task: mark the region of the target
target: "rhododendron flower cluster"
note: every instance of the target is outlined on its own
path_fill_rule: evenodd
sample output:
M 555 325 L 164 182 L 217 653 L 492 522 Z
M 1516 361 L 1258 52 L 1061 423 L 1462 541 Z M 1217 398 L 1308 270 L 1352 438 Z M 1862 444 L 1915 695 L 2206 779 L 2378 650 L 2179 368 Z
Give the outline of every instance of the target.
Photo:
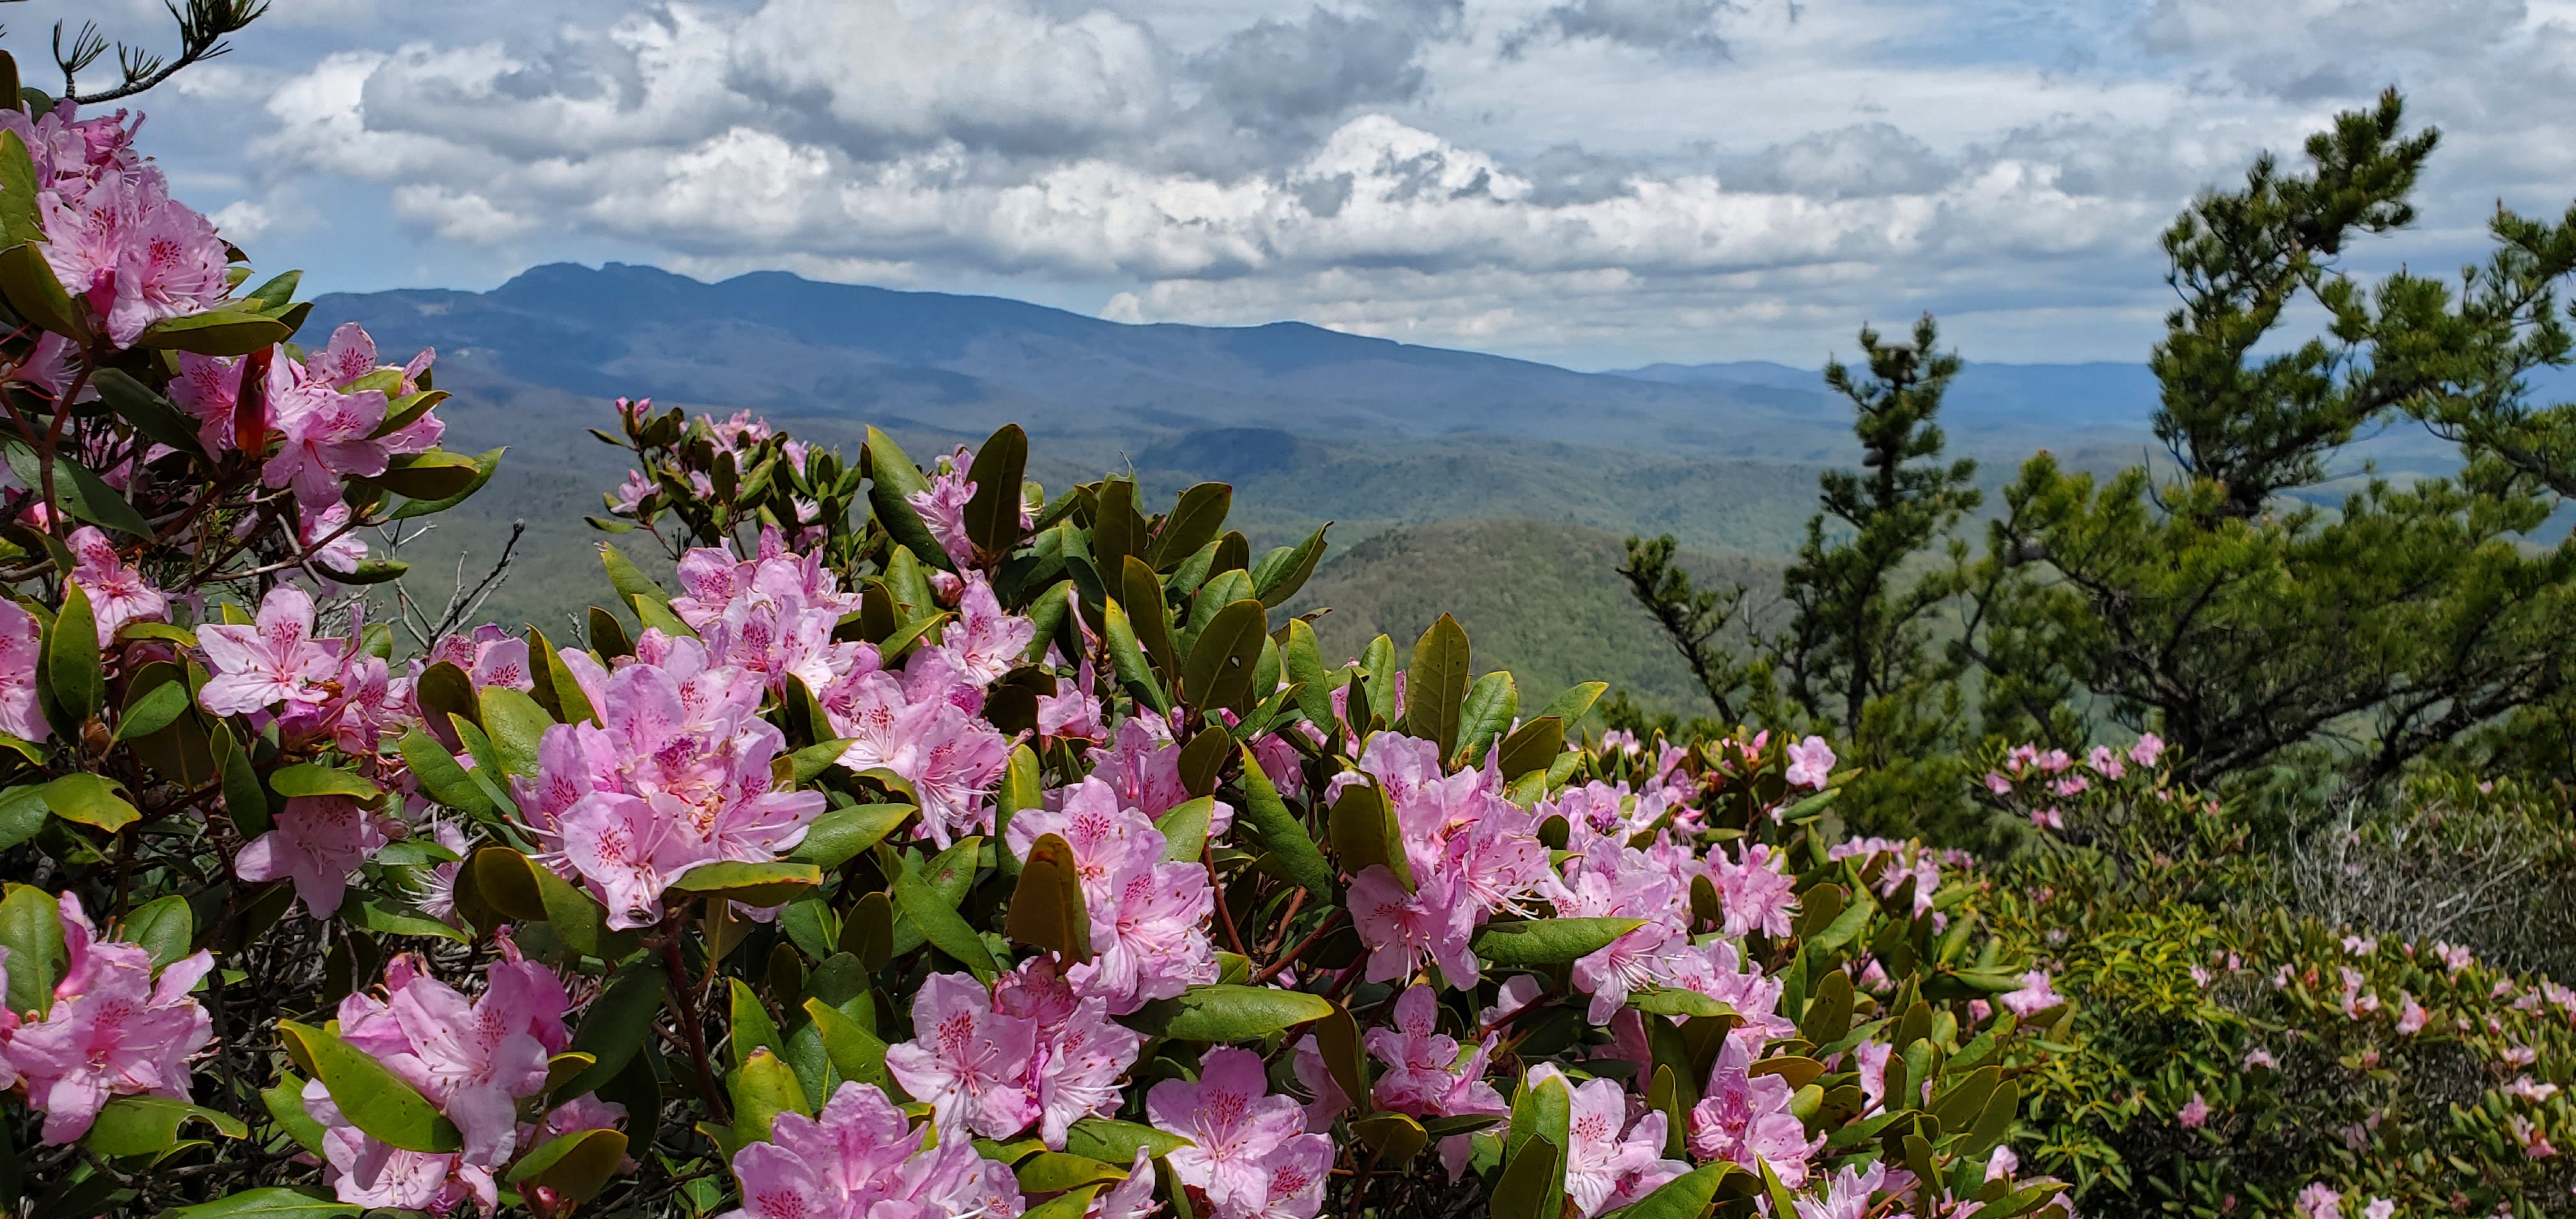
M 47 998 L 51 1009 L 40 1014 L 0 1010 L 0 1086 L 22 1089 L 29 1107 L 45 1115 L 41 1137 L 48 1144 L 70 1143 L 85 1134 L 110 1098 L 135 1094 L 187 1099 L 191 1078 L 190 1058 L 210 1043 L 213 1019 L 190 993 L 214 964 L 203 950 L 156 969 L 148 950 L 134 943 L 103 939 L 75 895 L 61 896 L 57 916 L 63 951 L 62 975 Z

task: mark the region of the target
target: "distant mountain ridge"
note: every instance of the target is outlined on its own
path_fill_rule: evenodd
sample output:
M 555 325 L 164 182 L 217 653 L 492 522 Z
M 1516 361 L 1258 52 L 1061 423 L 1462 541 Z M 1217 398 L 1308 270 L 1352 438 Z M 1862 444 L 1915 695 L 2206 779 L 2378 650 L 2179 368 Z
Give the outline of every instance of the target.
M 537 266 L 489 292 L 404 290 L 319 297 L 311 326 L 363 321 L 387 348 L 433 346 L 465 374 L 594 398 L 629 396 L 847 418 L 972 438 L 1012 420 L 1045 437 L 1137 444 L 1207 429 L 1271 428 L 1328 440 L 1480 434 L 1706 457 L 1818 462 L 1843 460 L 1851 446 L 1842 411 L 1814 373 L 1777 364 L 1663 365 L 1617 373 L 1586 373 L 1509 357 L 1407 344 L 1288 321 L 1248 327 L 1119 323 L 1010 299 L 815 282 L 782 272 L 756 272 L 710 284 L 650 267 L 613 264 Z M 2027 451 L 2018 433 L 2038 423 L 2060 442 L 2100 424 L 2128 433 L 2144 418 L 2131 401 L 2142 367 L 2022 366 L 1998 381 L 1991 406 L 1981 392 L 1955 394 L 1953 429 L 1969 447 Z M 2091 384 L 2102 405 L 2072 411 L 2045 406 L 2054 389 Z
M 2160 387 L 2147 365 L 2110 362 L 2062 364 L 2010 364 L 1967 361 L 1945 395 L 1943 423 L 1966 438 L 1997 431 L 2058 427 L 2147 429 L 2160 399 Z M 1827 395 L 1820 369 L 1803 369 L 1768 361 L 1739 361 L 1691 365 L 1661 363 L 1604 374 L 1663 384 Z

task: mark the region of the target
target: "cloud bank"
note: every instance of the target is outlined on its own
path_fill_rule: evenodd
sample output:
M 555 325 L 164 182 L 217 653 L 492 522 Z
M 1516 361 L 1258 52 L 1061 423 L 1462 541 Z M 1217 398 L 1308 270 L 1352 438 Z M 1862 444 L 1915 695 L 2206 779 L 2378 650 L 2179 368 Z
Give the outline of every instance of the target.
M 288 247 L 326 281 L 357 289 L 499 273 L 547 258 L 638 257 L 701 275 L 772 266 L 835 279 L 1005 292 L 1131 320 L 1256 322 L 1295 317 L 1353 330 L 1590 364 L 1760 356 L 1812 362 L 1864 322 L 1940 311 L 1973 358 L 2137 358 L 2168 303 L 2153 240 L 2189 194 L 2394 82 L 2452 136 L 2425 203 L 2429 231 L 2364 256 L 2466 259 L 2492 199 L 2556 211 L 2576 184 L 2576 147 L 2552 121 L 2576 95 L 2576 12 L 2512 0 L 2155 0 L 2145 3 L 1643 0 L 1345 0 L 1327 6 L 1199 0 L 588 0 L 536 6 L 462 0 L 431 13 L 372 0 L 279 1 L 279 20 L 189 87 L 213 107 L 180 133 L 243 155 L 173 160 L 184 187 L 195 173 L 235 233 Z M 42 0 L 16 21 L 21 59 L 37 58 Z

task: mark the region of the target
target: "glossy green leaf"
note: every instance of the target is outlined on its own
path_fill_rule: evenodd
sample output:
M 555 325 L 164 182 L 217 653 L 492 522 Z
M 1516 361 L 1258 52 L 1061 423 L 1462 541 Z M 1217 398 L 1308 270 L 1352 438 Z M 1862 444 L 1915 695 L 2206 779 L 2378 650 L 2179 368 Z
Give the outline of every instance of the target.
M 1176 1149 L 1194 1145 L 1189 1139 L 1146 1125 L 1112 1119 L 1085 1117 L 1067 1128 L 1066 1152 L 1115 1164 L 1132 1164 L 1136 1150 L 1142 1147 L 1156 1160 Z
M 36 244 L 15 244 L 0 250 L 0 294 L 19 315 L 41 329 L 87 344 L 93 338 L 85 307 L 73 301 Z
M 882 1087 L 888 1080 L 884 1063 L 887 1043 L 859 1023 L 819 998 L 805 1000 L 804 1010 L 819 1034 L 834 1070 L 844 1078 Z
M 1015 942 L 1055 952 L 1066 963 L 1088 961 L 1092 956 L 1089 919 L 1074 853 L 1064 838 L 1051 832 L 1036 839 L 1023 863 L 1006 919 L 1006 934 Z
M 811 1110 L 800 1084 L 789 1065 L 765 1047 L 747 1056 L 733 1075 L 731 1087 L 736 1137 L 745 1141 L 762 1141 L 768 1138 L 776 1115 L 792 1111 L 810 1116 Z
M 968 474 L 976 488 L 962 514 L 968 540 L 984 555 L 1001 556 L 1017 544 L 1020 534 L 1021 489 L 1025 474 L 1029 439 L 1017 424 L 1003 424 L 976 452 Z
M 1312 576 L 1326 550 L 1326 531 L 1331 527 L 1329 522 L 1293 548 L 1281 548 L 1269 552 L 1250 572 L 1258 599 L 1267 607 L 1276 608 L 1294 596 Z
M 154 970 L 158 970 L 190 954 L 195 936 L 194 915 L 185 897 L 171 894 L 147 903 L 128 914 L 118 938 L 138 944 L 148 950 Z
M 63 975 L 67 958 L 55 896 L 31 885 L 9 884 L 0 900 L 0 948 L 8 949 L 6 1002 L 10 1011 L 39 1018 L 50 1011 L 54 987 Z
M 221 309 L 157 321 L 143 330 L 136 344 L 143 347 L 218 357 L 242 356 L 288 340 L 294 329 L 274 318 L 245 310 Z
M 742 1067 L 753 1052 L 764 1049 L 777 1053 L 783 1046 L 784 1042 L 774 1021 L 755 993 L 739 978 L 729 979 L 729 1055 L 736 1068 Z
M 182 1123 L 192 1120 L 205 1124 L 226 1137 L 238 1140 L 249 1136 L 248 1126 L 236 1117 L 180 1099 L 146 1095 L 115 1097 L 99 1112 L 82 1144 L 99 1155 L 114 1157 L 157 1154 L 170 1148 L 177 1140 Z
M 1190 987 L 1176 998 L 1154 1001 L 1121 1020 L 1130 1027 L 1150 1035 L 1185 1041 L 1222 1042 L 1247 1041 L 1328 1017 L 1338 1010 L 1334 1002 L 1322 996 L 1265 987 L 1220 984 Z
M 558 1101 L 596 1090 L 619 1076 L 644 1046 L 652 1026 L 665 1001 L 667 977 L 662 961 L 649 955 L 619 967 L 599 996 L 586 1008 L 570 1042 L 573 1049 L 593 1055 L 594 1063 L 553 1092 Z
M 821 871 L 815 864 L 786 861 L 757 863 L 722 861 L 692 868 L 670 884 L 673 891 L 741 903 L 753 907 L 779 906 L 815 888 L 821 881 Z
M 1731 1172 L 1740 1171 L 1732 1162 L 1720 1161 L 1704 1165 L 1666 1182 L 1641 1200 L 1617 1212 L 1618 1219 L 1700 1219 L 1709 1209 L 1724 1178 Z
M 661 587 L 647 576 L 613 544 L 601 542 L 598 546 L 602 563 L 610 581 L 622 600 L 641 596 L 667 604 L 668 599 Z
M 483 790 L 445 747 L 421 728 L 412 728 L 397 742 L 406 767 L 420 782 L 422 790 L 438 802 L 480 820 L 497 820 L 498 810 Z
M 1470 688 L 1461 709 L 1460 741 L 1455 755 L 1467 766 L 1481 765 L 1488 750 L 1502 732 L 1509 728 L 1518 711 L 1517 689 L 1512 675 L 1506 670 L 1496 670 L 1478 679 Z
M 1155 820 L 1156 828 L 1166 837 L 1165 862 L 1196 862 L 1201 858 L 1208 839 L 1214 813 L 1213 797 L 1201 796 L 1177 805 Z
M 1291 812 L 1247 745 L 1241 749 L 1242 767 L 1240 783 L 1245 799 L 1235 829 L 1250 836 L 1261 849 L 1276 857 L 1291 879 L 1318 897 L 1330 895 L 1333 890 L 1333 870 L 1303 825 Z
M 1136 633 L 1126 610 L 1118 600 L 1112 598 L 1105 607 L 1104 634 L 1114 672 L 1130 695 L 1159 714 L 1169 714 L 1170 701 L 1138 641 Z
M 1538 717 L 1554 717 L 1565 725 L 1576 725 L 1608 688 L 1607 682 L 1588 682 L 1578 684 L 1567 689 L 1539 711 Z
M 505 686 L 494 685 L 479 690 L 480 725 L 492 743 L 505 773 L 522 778 L 534 778 L 538 772 L 538 747 L 545 731 L 557 725 L 555 719 L 527 693 Z
M 283 767 L 271 772 L 268 777 L 268 786 L 280 796 L 289 798 L 306 797 L 343 796 L 361 800 L 373 799 L 384 791 L 378 784 L 353 770 L 338 768 L 319 763 L 302 763 Z
M 567 1133 L 530 1151 L 513 1166 L 508 1178 L 513 1183 L 545 1186 L 574 1202 L 587 1201 L 600 1193 L 626 1156 L 629 1141 L 624 1133 L 613 1129 L 592 1129 Z
M 1553 716 L 1542 716 L 1524 723 L 1504 738 L 1498 750 L 1498 770 L 1507 781 L 1532 772 L 1543 770 L 1564 752 L 1564 722 Z
M 64 599 L 54 622 L 44 632 L 41 678 L 53 698 L 75 725 L 86 723 L 103 709 L 105 697 L 104 677 L 91 603 L 79 583 L 65 582 Z
M 43 786 L 41 798 L 56 816 L 113 833 L 139 819 L 140 813 L 122 797 L 120 788 L 112 781 L 95 774 L 75 773 L 54 779 Z
M 872 425 L 866 429 L 865 459 L 870 480 L 869 501 L 875 517 L 896 543 L 922 560 L 942 569 L 953 569 L 953 564 L 908 499 L 912 494 L 928 490 L 928 482 L 918 467 L 891 438 Z
M 244 1191 L 208 1203 L 179 1207 L 162 1213 L 162 1219 L 342 1219 L 359 1215 L 364 1208 L 284 1187 L 268 1187 Z
M 917 810 L 910 804 L 864 804 L 829 810 L 816 818 L 797 847 L 786 858 L 791 861 L 813 865 L 821 869 L 834 869 L 885 839 Z
M 457 1128 L 421 1095 L 369 1055 L 345 1043 L 326 1030 L 283 1019 L 277 1023 L 282 1035 L 292 1041 L 305 1061 L 310 1063 L 337 1106 L 360 1130 L 397 1148 L 426 1153 L 458 1151 L 462 1145 Z
M 190 708 L 189 693 L 185 681 L 169 680 L 145 688 L 138 685 L 132 690 L 117 719 L 113 739 L 119 742 L 147 737 L 166 728 Z
M 1505 968 L 1567 964 L 1607 947 L 1618 938 L 1644 925 L 1644 920 L 1623 918 L 1552 918 L 1488 923 L 1472 940 L 1473 950 L 1486 961 Z
M 263 1105 L 273 1124 L 287 1133 L 307 1153 L 319 1158 L 326 1154 L 324 1142 L 325 1128 L 308 1113 L 303 1104 L 302 1093 L 306 1081 L 291 1068 L 282 1071 L 279 1083 L 260 1092 Z
M 1253 694 L 1253 680 L 1268 630 L 1265 610 L 1260 601 L 1246 598 L 1225 604 L 1193 640 L 1187 662 L 1182 671 L 1183 696 L 1201 709 L 1243 711 L 1249 707 Z
M 1406 734 L 1434 742 L 1444 758 L 1454 753 L 1459 741 L 1464 700 L 1468 689 L 1471 659 L 1467 635 L 1454 619 L 1445 613 L 1426 630 L 1414 648 L 1407 674 L 1405 717 Z
M 998 967 L 980 937 L 956 910 L 953 904 L 943 899 L 920 876 L 909 874 L 896 878 L 891 889 L 894 903 L 930 944 L 969 969 L 979 979 L 988 981 L 998 974 Z

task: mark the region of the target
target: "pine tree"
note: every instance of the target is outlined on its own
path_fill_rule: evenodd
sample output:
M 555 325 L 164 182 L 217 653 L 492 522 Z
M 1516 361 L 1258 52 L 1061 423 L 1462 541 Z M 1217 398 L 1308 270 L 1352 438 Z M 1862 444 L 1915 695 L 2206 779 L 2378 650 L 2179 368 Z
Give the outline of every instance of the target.
M 2167 474 L 2131 467 L 2101 483 L 2039 454 L 2023 466 L 1975 572 L 1962 654 L 1980 664 L 1988 726 L 2075 746 L 2104 719 L 2159 732 L 2181 751 L 2187 779 L 2205 784 L 2290 762 L 2311 775 L 2367 786 L 2395 776 L 2427 751 L 2564 691 L 2576 642 L 2576 548 L 2533 539 L 2576 484 L 2576 409 L 2530 404 L 2526 373 L 2568 363 L 2571 348 L 2555 292 L 2576 265 L 2576 208 L 2556 224 L 2497 211 L 2490 259 L 2450 281 L 2401 271 L 2367 283 L 2339 265 L 2354 241 L 2412 224 L 2411 192 L 2438 136 L 2406 132 L 2395 92 L 2310 139 L 2300 173 L 2261 157 L 2238 189 L 2203 193 L 2163 238 L 2181 301 L 2151 359 L 2164 396 L 2154 425 L 2178 467 Z M 2401 482 L 2377 477 L 2339 497 L 2328 486 L 2343 448 L 2364 428 L 2413 423 L 2458 445 L 2455 475 Z M 2311 309 L 2325 316 L 2319 332 L 2285 345 L 2292 318 Z

